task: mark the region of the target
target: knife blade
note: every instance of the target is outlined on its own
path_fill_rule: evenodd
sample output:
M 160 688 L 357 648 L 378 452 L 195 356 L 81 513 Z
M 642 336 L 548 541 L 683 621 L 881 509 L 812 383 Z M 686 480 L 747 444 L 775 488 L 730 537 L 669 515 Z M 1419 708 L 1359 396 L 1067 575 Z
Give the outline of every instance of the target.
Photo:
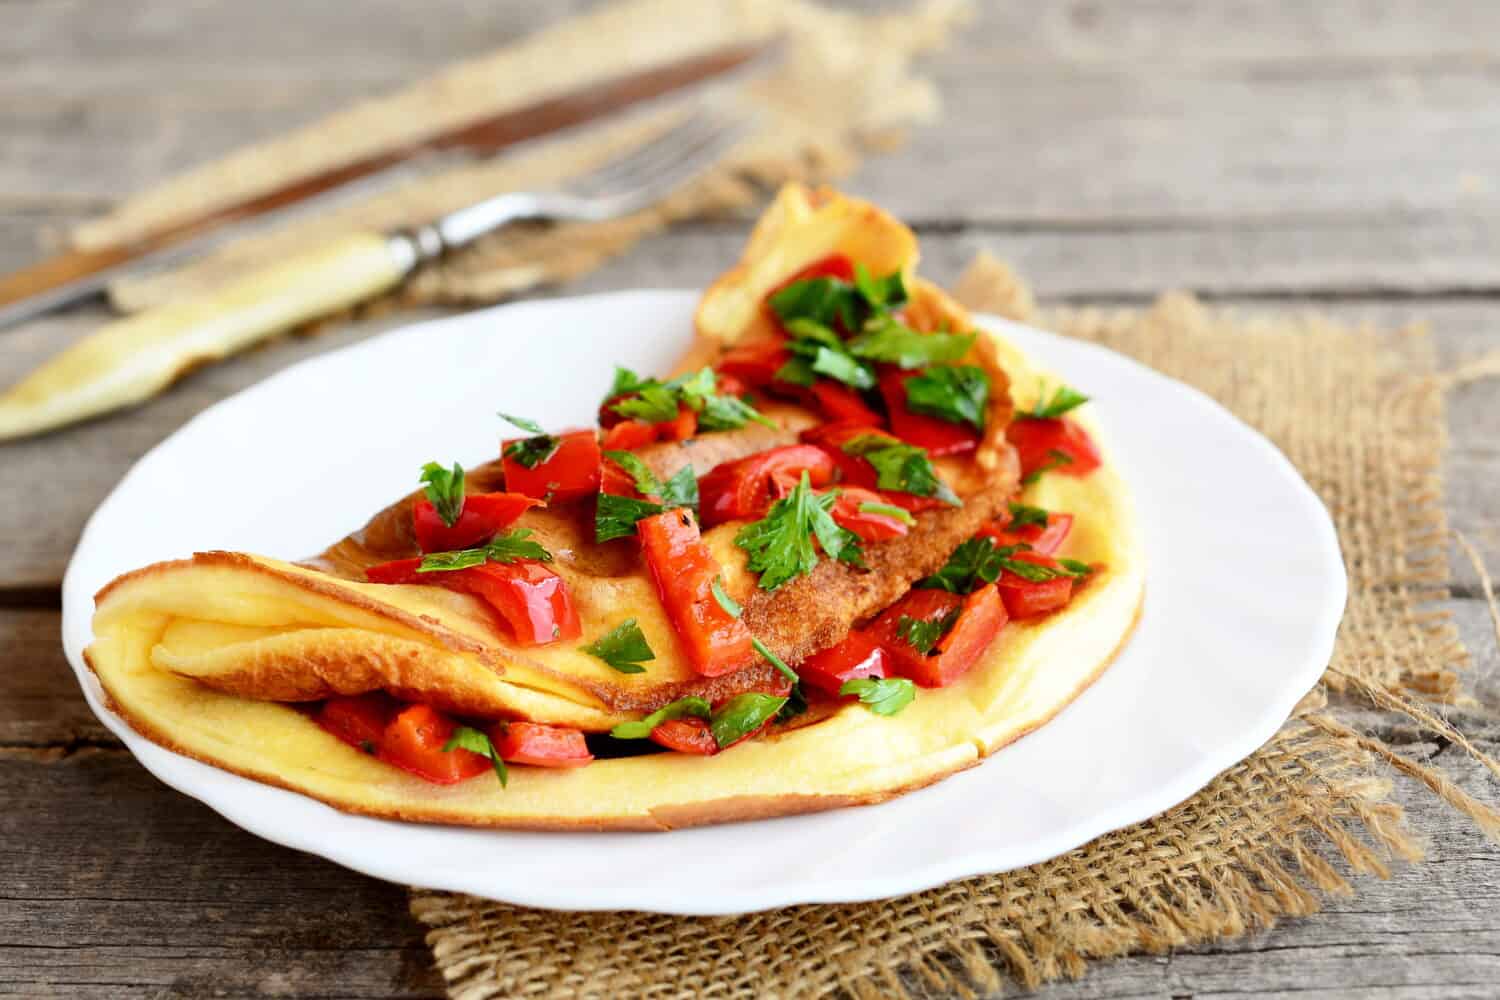
M 265 217 L 394 170 L 417 157 L 461 151 L 477 156 L 489 156 L 511 145 L 576 126 L 728 74 L 751 63 L 774 47 L 770 41 L 723 47 L 685 59 L 610 78 L 528 106 L 483 117 L 362 158 L 290 180 L 281 186 L 199 216 L 163 227 L 132 243 L 67 251 L 0 278 L 0 329 L 101 292 L 110 282 L 137 267 L 183 256 L 225 237 L 231 227 Z

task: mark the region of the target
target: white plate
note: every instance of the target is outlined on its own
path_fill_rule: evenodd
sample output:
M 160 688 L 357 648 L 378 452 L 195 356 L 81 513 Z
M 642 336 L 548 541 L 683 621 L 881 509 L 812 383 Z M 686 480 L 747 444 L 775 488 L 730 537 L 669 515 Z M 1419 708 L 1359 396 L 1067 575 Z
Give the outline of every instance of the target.
M 64 581 L 64 644 L 93 710 L 155 776 L 258 835 L 382 878 L 541 907 L 723 914 L 802 903 L 859 901 L 916 891 L 964 876 L 1007 870 L 1049 858 L 1177 804 L 1269 738 L 1325 668 L 1344 604 L 1346 583 L 1334 528 L 1318 499 L 1274 446 L 1202 394 L 1107 350 L 994 319 L 983 320 L 1094 397 L 1113 452 L 1134 490 L 1145 533 L 1148 577 L 1146 610 L 1127 649 L 1105 675 L 1054 721 L 975 768 L 884 805 L 660 834 L 514 833 L 407 824 L 346 815 L 311 799 L 229 774 L 148 743 L 102 705 L 100 686 L 83 664 L 95 591 L 123 570 L 202 549 L 237 549 L 290 558 L 313 554 L 411 487 L 413 471 L 427 460 L 476 462 L 492 456 L 504 431 L 494 411 L 529 414 L 549 426 L 590 423 L 615 361 L 646 372 L 667 369 L 689 338 L 693 293 L 650 291 L 512 305 L 414 326 L 301 363 L 205 411 L 139 461 L 90 520 Z

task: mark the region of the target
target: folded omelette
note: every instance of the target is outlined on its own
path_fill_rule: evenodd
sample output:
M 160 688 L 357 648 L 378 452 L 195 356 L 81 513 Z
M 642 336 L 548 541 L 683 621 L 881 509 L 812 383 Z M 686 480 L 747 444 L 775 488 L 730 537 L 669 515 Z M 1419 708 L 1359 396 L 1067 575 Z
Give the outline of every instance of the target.
M 678 370 L 656 378 L 621 369 L 601 394 L 599 426 L 553 432 L 512 414 L 502 449 L 471 468 L 435 462 L 413 473 L 417 489 L 317 556 L 295 563 L 247 553 L 208 552 L 126 573 L 99 592 L 87 660 L 119 716 L 154 743 L 247 777 L 300 792 L 347 811 L 413 821 L 519 828 L 656 830 L 878 802 L 970 766 L 1053 717 L 1103 671 L 1129 636 L 1144 594 L 1144 557 L 1129 493 L 1106 452 L 1083 387 L 1041 370 L 916 273 L 917 241 L 908 228 L 867 202 L 792 184 L 783 190 L 754 229 L 741 260 L 706 291 L 695 316 L 696 338 Z

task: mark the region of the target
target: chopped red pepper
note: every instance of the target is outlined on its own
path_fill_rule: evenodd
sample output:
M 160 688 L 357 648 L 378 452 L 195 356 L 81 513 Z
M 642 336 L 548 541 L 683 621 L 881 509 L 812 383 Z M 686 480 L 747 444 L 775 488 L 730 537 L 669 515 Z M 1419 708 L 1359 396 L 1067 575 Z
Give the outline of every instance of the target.
M 459 517 L 452 526 L 446 524 L 431 501 L 422 496 L 413 503 L 413 519 L 414 533 L 420 549 L 425 553 L 456 550 L 480 546 L 511 525 L 529 508 L 542 505 L 540 500 L 518 493 L 495 492 L 465 495 Z
M 601 454 L 597 434 L 592 430 L 579 430 L 558 435 L 558 447 L 548 459 L 530 468 L 503 453 L 518 439 L 505 440 L 501 446 L 506 487 L 511 492 L 549 501 L 564 501 L 595 494 L 599 490 Z
M 978 531 L 977 535 L 990 537 L 1000 547 L 1022 544 L 1029 545 L 1033 551 L 1045 555 L 1050 555 L 1056 552 L 1069 533 L 1073 522 L 1073 515 L 1066 513 L 1048 513 L 1046 525 L 1030 524 L 1014 527 L 1010 515 L 990 521 Z
M 906 380 L 920 373 L 891 368 L 880 375 L 880 389 L 887 408 L 891 430 L 901 440 L 925 449 L 934 457 L 965 453 L 977 448 L 980 436 L 970 425 L 953 423 L 936 417 L 914 412 L 907 406 Z
M 810 445 L 789 445 L 761 452 L 717 466 L 700 480 L 700 510 L 704 526 L 712 526 L 734 520 L 759 518 L 768 510 L 774 499 L 790 491 L 798 482 L 804 470 L 809 474 L 810 484 L 815 488 L 830 484 L 834 478 L 835 461 L 824 449 Z
M 713 677 L 739 670 L 756 659 L 751 635 L 744 622 L 723 608 L 712 593 L 712 584 L 721 574 L 721 567 L 701 538 L 697 523 L 687 511 L 678 508 L 637 521 L 637 532 L 662 604 L 674 626 L 687 659 L 698 674 Z
M 1066 606 L 1071 599 L 1075 579 L 1065 575 L 1039 581 L 1029 581 L 1007 570 L 1003 572 L 996 584 L 1007 611 L 1012 618 L 1028 618 L 1046 614 Z M 1010 557 L 1017 561 L 1031 563 L 1057 570 L 1062 569 L 1058 561 L 1039 552 L 1020 551 Z
M 910 529 L 908 524 L 898 516 L 861 509 L 866 504 L 889 504 L 885 495 L 859 487 L 846 486 L 841 488 L 840 494 L 830 512 L 835 522 L 858 535 L 861 540 L 868 542 L 877 542 L 907 535 Z
M 651 740 L 668 749 L 687 754 L 710 756 L 717 754 L 720 749 L 707 721 L 701 718 L 691 716 L 666 721 L 656 726 L 649 735 Z
M 797 665 L 797 672 L 803 682 L 830 695 L 837 695 L 842 684 L 847 680 L 865 677 L 885 677 L 890 657 L 873 633 L 854 629 L 842 642 L 812 655 Z
M 746 386 L 753 388 L 763 388 L 772 383 L 777 373 L 790 359 L 790 353 L 786 346 L 785 338 L 779 336 L 758 340 L 732 348 L 723 355 L 715 367 L 716 373 L 722 378 L 736 378 Z
M 1023 476 L 1028 476 L 1043 468 L 1058 474 L 1073 476 L 1084 476 L 1098 468 L 1102 462 L 1102 458 L 1089 433 L 1076 423 L 1066 418 L 1022 419 L 1013 421 L 1007 429 L 1007 438 L 1017 451 Z
M 581 767 L 594 759 L 588 748 L 582 731 L 572 728 L 525 722 L 510 722 L 496 725 L 489 734 L 493 748 L 503 761 L 510 763 L 559 768 Z
M 510 563 L 489 562 L 464 569 L 422 573 L 416 572 L 422 560 L 414 558 L 389 562 L 367 568 L 366 577 L 372 582 L 386 584 L 417 584 L 439 586 L 471 594 L 485 601 L 505 619 L 516 641 L 529 646 L 576 638 L 581 634 L 581 624 L 565 580 L 542 563 L 523 559 Z
M 634 420 L 624 420 L 614 424 L 605 431 L 602 444 L 603 450 L 629 450 L 656 442 L 659 437 L 656 425 Z
M 942 590 L 914 590 L 880 617 L 872 628 L 892 658 L 891 670 L 925 687 L 941 687 L 951 683 L 972 668 L 1006 623 L 1008 614 L 995 585 L 988 583 L 964 598 Z M 947 618 L 957 609 L 957 616 L 948 631 L 928 654 L 921 653 L 899 634 L 899 622 L 902 615 L 922 621 L 939 621 Z
M 380 690 L 355 696 L 334 696 L 327 699 L 318 710 L 315 720 L 321 727 L 348 744 L 372 753 L 377 751 L 386 727 L 399 708 L 399 703 Z
M 841 254 L 831 254 L 810 263 L 774 287 L 766 296 L 769 298 L 794 283 L 820 277 L 828 277 L 847 282 L 853 282 L 855 275 L 854 265 L 850 258 Z
M 820 378 L 815 381 L 809 390 L 814 400 L 829 421 L 872 427 L 882 424 L 881 416 L 867 405 L 857 391 L 836 381 Z
M 428 705 L 414 704 L 400 711 L 386 727 L 377 751 L 380 759 L 426 780 L 439 784 L 452 784 L 491 770 L 492 765 L 488 757 L 457 747 L 450 751 L 442 750 L 453 736 L 457 723 L 451 718 Z
M 893 441 L 899 440 L 888 431 L 868 426 L 841 422 L 816 426 L 802 432 L 800 436 L 803 441 L 822 447 L 834 461 L 839 470 L 839 479 L 843 484 L 874 490 L 877 484 L 877 473 L 868 458 L 843 451 L 843 445 L 857 438 L 871 435 Z M 880 499 L 914 513 L 950 506 L 940 499 L 895 491 L 880 491 Z

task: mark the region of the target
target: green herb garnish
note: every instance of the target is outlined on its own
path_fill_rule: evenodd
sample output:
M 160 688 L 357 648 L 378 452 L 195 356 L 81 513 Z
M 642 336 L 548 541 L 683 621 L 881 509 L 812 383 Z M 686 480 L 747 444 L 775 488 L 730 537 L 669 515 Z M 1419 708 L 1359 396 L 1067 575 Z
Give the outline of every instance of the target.
M 742 613 L 742 606 L 728 595 L 723 586 L 721 576 L 715 576 L 711 584 L 711 592 L 717 602 L 723 610 L 733 618 L 738 619 Z
M 622 416 L 648 423 L 659 423 L 673 420 L 677 417 L 679 408 L 677 395 L 674 391 L 662 384 L 649 384 L 641 387 L 632 395 L 611 405 L 611 409 Z
M 637 491 L 648 497 L 659 497 L 661 509 L 688 507 L 696 510 L 699 498 L 697 480 L 690 465 L 684 465 L 663 484 L 655 474 L 639 457 L 629 451 L 612 450 L 603 452 L 605 457 L 616 463 L 630 476 Z
M 1046 396 L 1046 386 L 1044 381 L 1041 387 L 1037 404 L 1029 411 L 1020 411 L 1015 414 L 1015 419 L 1054 419 L 1089 401 L 1089 397 L 1080 393 L 1066 385 L 1060 385 L 1049 400 Z
M 552 556 L 541 544 L 530 540 L 531 529 L 517 528 L 495 537 L 483 547 L 426 554 L 417 568 L 418 573 L 460 570 L 483 564 L 490 561 L 506 564 L 512 563 L 519 559 L 528 559 L 544 562 L 552 561 Z
M 959 612 L 959 608 L 955 608 L 940 619 L 926 619 L 914 618 L 904 614 L 899 617 L 897 625 L 897 635 L 920 654 L 927 655 L 947 633 L 957 619 Z
M 980 430 L 985 426 L 990 387 L 990 376 L 980 367 L 969 365 L 935 365 L 906 380 L 907 406 L 914 412 L 936 417 L 952 423 L 967 423 Z
M 867 323 L 863 331 L 848 344 L 849 352 L 855 356 L 870 361 L 895 364 L 904 369 L 923 368 L 937 363 L 957 361 L 966 355 L 976 340 L 976 334 L 940 333 L 922 333 L 905 325 L 891 316 L 881 316 Z
M 655 656 L 635 618 L 628 618 L 615 628 L 592 643 L 581 647 L 583 651 L 601 660 L 614 669 L 624 674 L 637 674 L 646 671 L 642 663 L 653 660 Z
M 813 538 L 830 557 L 863 567 L 863 556 L 858 536 L 837 524 L 829 513 L 839 494 L 837 490 L 818 495 L 812 491 L 808 474 L 805 470 L 798 484 L 789 495 L 775 502 L 764 518 L 741 528 L 734 543 L 749 554 L 748 568 L 759 575 L 759 587 L 771 591 L 797 576 L 811 573 L 820 558 Z
M 896 505 L 882 502 L 867 502 L 859 503 L 858 510 L 863 513 L 867 513 L 890 517 L 908 526 L 912 526 L 916 523 L 913 515 L 904 508 Z
M 456 461 L 450 469 L 445 469 L 433 461 L 422 466 L 420 481 L 424 483 L 424 493 L 434 507 L 446 526 L 451 527 L 457 522 L 462 512 L 464 497 L 464 470 Z
M 1073 457 L 1064 452 L 1057 449 L 1048 449 L 1048 460 L 1021 478 L 1021 485 L 1032 485 L 1039 481 L 1044 474 L 1059 467 L 1072 464 L 1074 460 Z
M 636 534 L 636 523 L 643 518 L 662 513 L 665 508 L 659 503 L 606 493 L 599 493 L 597 500 L 595 519 L 596 541 L 602 542 L 630 536 Z
M 555 436 L 547 434 L 535 421 L 506 414 L 501 412 L 499 416 L 516 427 L 533 435 L 512 442 L 505 447 L 502 454 L 525 468 L 532 469 L 549 460 L 557 451 L 560 446 L 560 439 Z
M 917 587 L 927 589 L 939 589 L 958 594 L 965 594 L 985 583 L 992 583 L 999 578 L 1005 560 L 1027 546 L 1019 545 L 997 547 L 992 538 L 984 535 L 966 540 L 957 547 L 944 565 L 937 573 L 918 582 Z
M 874 714 L 885 716 L 895 715 L 915 699 L 915 685 L 911 680 L 904 678 L 880 678 L 866 677 L 852 679 L 844 682 L 839 689 L 839 695 L 854 695 Z
M 933 497 L 954 506 L 962 506 L 961 501 L 937 475 L 926 450 L 880 434 L 864 434 L 845 442 L 841 447 L 846 453 L 863 457 L 870 461 L 877 474 L 877 488 Z
M 757 637 L 752 637 L 752 647 L 765 659 L 769 662 L 782 674 L 794 683 L 798 683 L 800 679 L 793 669 L 789 666 Z
M 859 390 L 873 389 L 877 383 L 873 368 L 868 364 L 854 357 L 843 340 L 830 328 L 810 319 L 798 318 L 787 322 L 786 327 L 792 337 L 787 346 L 794 356 L 782 369 L 789 377 L 783 380 L 804 386 L 811 385 L 817 375 L 827 376 Z
M 455 749 L 463 749 L 489 758 L 498 779 L 503 788 L 508 785 L 508 772 L 505 764 L 496 751 L 487 735 L 481 731 L 465 726 L 458 726 L 452 736 L 442 748 L 442 752 L 451 752 Z
M 735 696 L 711 716 L 710 729 L 719 747 L 724 749 L 759 729 L 776 715 L 787 702 L 788 698 L 762 693 L 748 692 Z
M 1013 530 L 1020 527 L 1033 526 L 1045 527 L 1048 523 L 1049 517 L 1049 512 L 1042 508 L 1015 502 L 1010 502 L 1008 506 L 1011 519 L 1006 530 Z
M 689 696 L 670 703 L 640 720 L 618 723 L 609 734 L 616 739 L 640 739 L 649 738 L 653 729 L 664 722 L 687 716 L 692 716 L 708 720 L 712 717 L 712 708 L 705 699 L 695 696 Z
M 652 379 L 644 380 L 628 369 L 618 368 L 609 399 L 627 395 L 609 405 L 611 410 L 625 417 L 649 423 L 659 423 L 674 420 L 683 405 L 697 413 L 700 428 L 710 431 L 740 428 L 751 421 L 772 427 L 777 426 L 744 400 L 717 392 L 717 377 L 711 368 L 706 367 L 694 373 L 663 382 Z

